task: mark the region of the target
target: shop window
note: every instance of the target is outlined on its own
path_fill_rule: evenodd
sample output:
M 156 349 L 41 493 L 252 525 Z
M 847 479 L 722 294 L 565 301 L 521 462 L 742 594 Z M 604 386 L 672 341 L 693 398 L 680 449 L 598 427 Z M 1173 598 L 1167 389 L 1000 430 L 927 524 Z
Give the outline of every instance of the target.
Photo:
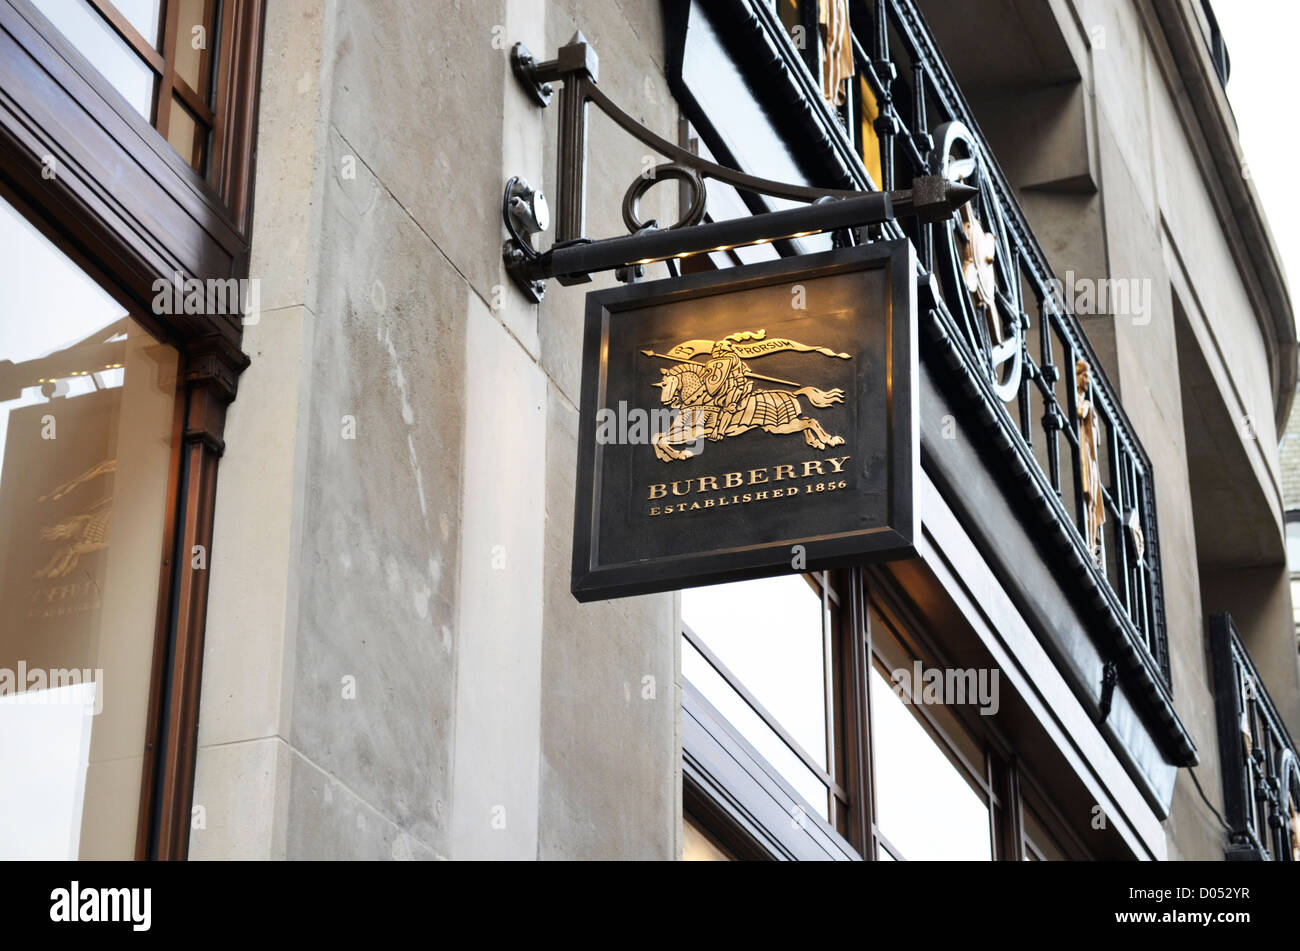
M 0 677 L 14 668 L 100 671 L 91 684 L 43 681 L 46 699 L 90 699 L 102 712 L 39 723 L 47 711 L 5 700 L 5 737 L 47 735 L 51 773 L 39 787 L 40 771 L 0 776 L 0 816 L 43 815 L 9 808 L 18 794 L 53 810 L 22 848 L 63 856 L 183 859 L 187 856 L 217 468 L 223 451 L 226 408 L 249 361 L 240 344 L 247 273 L 263 0 L 0 0 L 0 223 L 0 445 L 0 585 Z M 225 297 L 211 313 L 160 305 L 158 288 L 181 279 L 209 282 L 204 301 Z M 31 425 L 51 416 L 58 435 L 48 440 Z M 0 754 L 10 766 L 20 753 L 7 747 Z M 229 285 L 239 284 L 240 300 L 230 305 Z M 12 828 L 0 824 L 0 854 Z M 38 639 L 40 623 L 57 633 Z M 51 605 L 28 616 L 43 597 Z
M 0 763 L 0 816 L 0 858 L 129 859 L 135 856 L 154 664 L 158 606 L 172 464 L 178 352 L 150 336 L 118 303 L 8 204 L 0 202 L 0 428 Z
M 1070 853 L 1060 843 L 1057 836 L 1052 832 L 1048 822 L 1040 817 L 1037 810 L 1028 805 L 1024 808 L 1023 817 L 1024 836 L 1023 845 L 1023 860 L 1028 861 L 1062 861 L 1070 858 Z
M 869 570 L 777 578 L 682 591 L 684 710 L 689 720 L 702 723 L 721 718 L 743 744 L 729 744 L 723 729 L 685 735 L 684 855 L 708 853 L 700 837 L 724 845 L 730 857 L 864 857 L 879 860 L 1039 860 L 1088 858 L 1089 853 L 998 731 L 999 683 L 994 670 L 956 669 L 937 655 L 928 634 L 900 605 L 900 592 Z M 794 799 L 783 798 L 759 773 L 778 774 Z M 701 714 L 697 696 L 710 706 Z
M 988 756 L 981 739 L 967 727 L 950 704 L 977 705 L 982 687 L 991 704 L 991 672 L 971 670 L 959 677 L 945 677 L 936 690 L 929 677 L 948 673 L 946 668 L 930 663 L 900 637 L 877 610 L 868 613 L 872 664 L 869 686 L 871 775 L 873 780 L 873 832 L 877 855 L 884 853 L 895 859 L 992 860 L 994 831 Z
M 221 144 L 213 139 L 225 133 L 218 115 L 222 86 L 215 82 L 217 64 L 225 64 L 229 73 L 230 58 L 222 47 L 222 38 L 229 35 L 235 23 L 237 0 L 30 0 L 41 13 L 130 105 L 163 136 L 190 166 L 206 177 L 212 171 L 210 156 L 221 152 Z
M 156 75 L 144 58 L 109 25 L 109 21 L 85 0 L 33 0 L 34 4 L 85 57 L 128 103 L 147 120 L 152 121 Z
M 831 747 L 834 736 L 834 706 L 829 685 L 829 658 L 833 650 L 833 599 L 824 579 L 796 575 L 686 590 L 682 592 L 682 674 L 721 713 L 805 801 L 812 811 L 828 821 L 845 806 L 842 795 L 836 810 Z
M 912 704 L 900 698 L 878 668 L 873 671 L 872 724 L 878 844 L 892 858 L 958 860 L 991 860 L 989 807 L 978 787 L 967 779 L 940 742 L 928 730 Z

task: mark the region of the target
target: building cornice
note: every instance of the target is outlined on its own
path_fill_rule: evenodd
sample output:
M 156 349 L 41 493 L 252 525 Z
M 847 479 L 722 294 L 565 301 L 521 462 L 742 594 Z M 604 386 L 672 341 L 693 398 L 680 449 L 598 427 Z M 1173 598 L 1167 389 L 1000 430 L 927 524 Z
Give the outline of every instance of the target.
M 1279 434 L 1285 427 L 1297 383 L 1298 357 L 1296 325 L 1286 278 L 1260 199 L 1249 176 L 1236 125 L 1224 88 L 1219 82 L 1193 0 L 1143 0 L 1138 4 L 1150 24 L 1165 40 L 1168 56 L 1156 56 L 1167 81 L 1185 94 L 1179 100 L 1186 121 L 1194 124 L 1188 135 L 1204 169 L 1207 187 L 1225 230 L 1237 251 L 1237 259 L 1268 349 L 1275 424 Z M 1194 131 L 1199 129 L 1202 148 L 1198 148 Z

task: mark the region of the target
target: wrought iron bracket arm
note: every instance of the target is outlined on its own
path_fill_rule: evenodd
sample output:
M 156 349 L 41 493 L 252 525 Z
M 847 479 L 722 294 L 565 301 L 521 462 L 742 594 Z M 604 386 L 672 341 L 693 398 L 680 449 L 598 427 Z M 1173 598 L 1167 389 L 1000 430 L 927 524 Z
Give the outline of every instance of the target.
M 554 245 L 547 251 L 535 250 L 527 236 L 520 233 L 519 195 L 543 197 L 515 176 L 507 184 L 502 216 L 510 236 L 503 245 L 503 261 L 512 280 L 533 302 L 541 301 L 548 278 L 567 284 L 586 282 L 592 273 L 609 270 L 629 272 L 645 264 L 738 247 L 878 224 L 911 214 L 927 222 L 943 220 L 978 193 L 976 189 L 938 175 L 916 178 L 908 191 L 870 192 L 810 187 L 761 178 L 709 161 L 655 134 L 615 104 L 597 85 L 598 57 L 580 32 L 550 60 L 539 62 L 523 44 L 516 44 L 511 53 L 512 72 L 537 105 L 547 107 L 554 93 L 553 83 L 562 83 L 557 180 L 557 231 Z M 591 241 L 583 235 L 586 152 L 586 106 L 592 102 L 626 133 L 670 159 L 633 181 L 624 198 L 623 215 L 631 235 Z M 714 179 L 738 189 L 777 198 L 807 202 L 808 206 L 701 225 L 706 204 L 706 179 Z M 666 230 L 640 220 L 637 203 L 653 183 L 664 178 L 679 178 L 692 193 L 688 209 Z M 547 228 L 523 228 L 534 234 Z
M 512 49 L 511 62 L 512 70 L 516 78 L 539 106 L 544 107 L 549 105 L 553 95 L 553 83 L 579 74 L 594 81 L 598 80 L 598 56 L 579 31 L 569 43 L 560 48 L 555 59 L 539 62 L 524 44 L 516 43 Z
M 675 229 L 646 228 L 634 234 L 597 240 L 580 239 L 557 245 L 535 257 L 508 254 L 507 267 L 516 279 L 530 283 L 555 277 L 563 284 L 583 283 L 593 273 L 761 243 L 767 243 L 884 222 L 906 213 L 924 217 L 950 215 L 954 202 L 961 203 L 973 189 L 946 183 L 937 176 L 936 186 L 891 192 L 870 192 L 793 209 Z

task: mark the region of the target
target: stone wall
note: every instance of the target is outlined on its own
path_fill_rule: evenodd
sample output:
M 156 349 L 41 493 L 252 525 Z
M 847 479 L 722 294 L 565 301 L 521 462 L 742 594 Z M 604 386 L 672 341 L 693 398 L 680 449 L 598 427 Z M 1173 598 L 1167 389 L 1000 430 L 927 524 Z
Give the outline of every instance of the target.
M 675 139 L 678 114 L 664 82 L 657 3 L 425 2 L 284 2 L 268 5 L 252 276 L 263 280 L 264 313 L 245 338 L 253 360 L 232 410 L 220 478 L 195 798 L 204 813 L 190 845 L 193 857 L 322 858 L 674 858 L 680 824 L 675 615 L 672 595 L 581 606 L 568 593 L 583 296 L 591 286 L 553 290 L 541 308 L 527 303 L 502 272 L 500 198 L 507 177 L 518 174 L 554 193 L 554 112 L 534 107 L 511 78 L 507 52 L 518 39 L 546 57 L 580 25 L 606 65 L 601 86 L 656 132 Z M 592 114 L 588 232 L 618 234 L 621 193 L 643 168 L 643 149 Z M 667 185 L 651 194 L 652 213 L 672 219 L 676 192 Z

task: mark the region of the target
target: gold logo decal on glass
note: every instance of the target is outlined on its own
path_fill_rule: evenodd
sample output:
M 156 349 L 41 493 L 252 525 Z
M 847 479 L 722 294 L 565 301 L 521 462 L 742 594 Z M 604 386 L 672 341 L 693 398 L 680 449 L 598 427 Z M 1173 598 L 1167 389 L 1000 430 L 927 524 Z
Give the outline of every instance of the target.
M 691 458 L 695 453 L 682 447 L 705 439 L 716 442 L 757 428 L 772 434 L 803 433 L 807 445 L 820 450 L 844 444 L 843 437 L 828 433 L 816 419 L 803 414 L 800 396 L 819 409 L 844 401 L 841 388 L 826 390 L 754 372 L 745 361 L 784 351 L 813 352 L 839 359 L 850 359 L 852 355 L 779 337 L 767 338 L 764 330 L 735 332 L 719 340 L 691 339 L 672 348 L 665 354 L 643 349 L 645 356 L 672 361 L 676 365 L 661 370 L 662 380 L 652 385 L 660 388 L 660 401 L 678 413 L 669 427 L 651 438 L 655 453 L 664 462 Z M 755 388 L 755 380 L 776 383 L 790 389 Z M 709 355 L 705 363 L 694 359 L 703 354 Z
M 50 580 L 66 577 L 74 571 L 81 557 L 108 547 L 111 525 L 113 499 L 111 493 L 97 500 L 82 513 L 64 518 L 53 525 L 40 528 L 41 541 L 61 543 L 44 567 L 35 572 L 33 578 Z M 39 502 L 60 500 L 77 488 L 98 478 L 116 473 L 116 459 L 108 459 L 89 469 L 73 479 L 56 487 L 48 494 L 40 497 Z

